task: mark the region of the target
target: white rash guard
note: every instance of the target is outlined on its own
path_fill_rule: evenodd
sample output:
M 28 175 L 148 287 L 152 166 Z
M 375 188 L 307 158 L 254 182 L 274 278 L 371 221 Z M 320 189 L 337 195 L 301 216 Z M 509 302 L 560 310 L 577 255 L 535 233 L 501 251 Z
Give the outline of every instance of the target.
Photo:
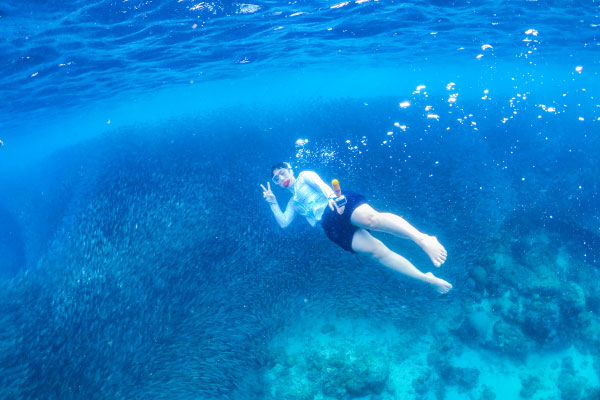
M 333 189 L 329 186 L 313 171 L 302 171 L 298 176 L 293 186 L 293 195 L 290 199 L 287 205 L 284 213 L 282 213 L 276 199 L 270 203 L 271 208 L 279 225 L 284 228 L 292 222 L 296 213 L 305 217 L 311 226 L 315 226 L 316 222 L 320 220 L 329 200 L 336 197 Z

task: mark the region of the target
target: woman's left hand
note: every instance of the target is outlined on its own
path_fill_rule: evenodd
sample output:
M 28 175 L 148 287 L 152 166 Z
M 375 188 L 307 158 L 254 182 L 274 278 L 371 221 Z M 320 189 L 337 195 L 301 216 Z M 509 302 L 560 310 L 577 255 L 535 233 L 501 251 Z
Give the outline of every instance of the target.
M 335 207 L 335 209 L 339 215 L 343 214 L 343 213 L 345 209 L 345 205 L 341 207 L 338 207 L 334 200 L 335 199 L 329 199 L 329 208 L 333 211 Z

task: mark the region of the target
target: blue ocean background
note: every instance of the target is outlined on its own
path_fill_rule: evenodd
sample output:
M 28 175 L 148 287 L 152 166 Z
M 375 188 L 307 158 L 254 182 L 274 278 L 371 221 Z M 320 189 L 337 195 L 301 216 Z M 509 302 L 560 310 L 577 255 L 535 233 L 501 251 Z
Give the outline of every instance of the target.
M 594 0 L 264 1 L 250 3 L 186 0 L 10 1 L 0 1 L 0 348 L 0 399 L 374 399 L 600 399 L 600 3 Z M 451 293 L 441 296 L 426 286 L 342 250 L 300 218 L 283 231 L 276 223 L 259 187 L 270 180 L 270 165 L 289 160 L 296 172 L 309 169 L 363 194 L 374 208 L 399 214 L 421 230 L 438 237 L 450 254 L 439 270 L 413 242 L 381 234 L 373 234 L 425 272 L 432 272 L 454 284 Z M 287 192 L 275 191 L 281 205 L 287 203 Z

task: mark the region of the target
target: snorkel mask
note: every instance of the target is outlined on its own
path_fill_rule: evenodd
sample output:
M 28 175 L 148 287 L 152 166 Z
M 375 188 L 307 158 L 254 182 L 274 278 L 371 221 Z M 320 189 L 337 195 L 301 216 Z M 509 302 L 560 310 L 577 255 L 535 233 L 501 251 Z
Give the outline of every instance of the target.
M 282 183 L 284 187 L 288 187 L 291 181 L 291 175 L 292 168 L 290 164 L 286 162 L 283 162 L 276 165 L 272 168 L 272 171 L 279 169 L 279 170 L 276 174 L 272 174 L 272 181 L 276 184 Z

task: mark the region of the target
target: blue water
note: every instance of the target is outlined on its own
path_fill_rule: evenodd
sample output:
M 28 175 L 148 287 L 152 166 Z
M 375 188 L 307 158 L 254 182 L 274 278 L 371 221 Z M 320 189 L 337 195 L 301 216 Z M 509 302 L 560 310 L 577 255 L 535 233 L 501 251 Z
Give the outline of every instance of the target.
M 179 399 L 600 399 L 600 99 L 600 4 L 596 1 L 298 1 L 294 2 L 100 1 L 0 2 L 0 171 L 0 399 L 152 398 Z M 284 231 L 277 226 L 259 187 L 270 179 L 270 165 L 289 160 L 297 172 L 308 168 L 364 195 L 372 207 L 401 215 L 420 230 L 438 237 L 448 251 L 448 261 L 438 270 L 414 243 L 384 234 L 373 234 L 424 272 L 432 272 L 453 284 L 453 291 L 441 297 L 430 287 L 383 268 L 367 258 L 345 252 L 300 218 Z M 288 194 L 274 191 L 282 206 Z

